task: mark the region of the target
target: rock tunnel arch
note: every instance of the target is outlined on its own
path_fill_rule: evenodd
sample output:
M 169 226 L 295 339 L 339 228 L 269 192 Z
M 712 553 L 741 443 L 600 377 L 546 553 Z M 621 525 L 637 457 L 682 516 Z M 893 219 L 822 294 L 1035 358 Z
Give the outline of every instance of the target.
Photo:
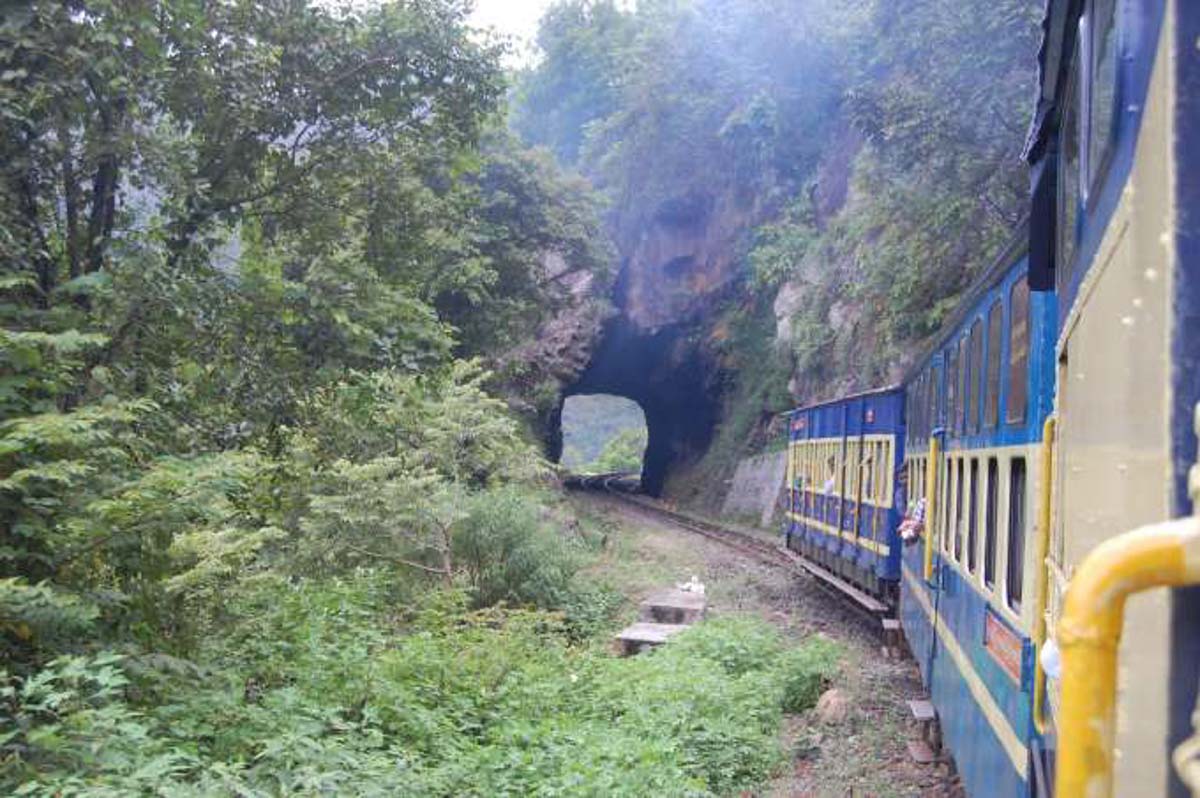
M 696 459 L 707 450 L 718 415 L 718 406 L 714 396 L 711 368 L 683 326 L 669 326 L 650 332 L 641 332 L 618 317 L 608 324 L 587 366 L 564 391 L 553 422 L 550 455 L 557 462 L 562 454 L 562 406 L 569 396 L 591 394 L 609 394 L 630 399 L 643 409 L 647 431 L 647 443 L 642 466 L 642 490 L 653 497 L 661 495 L 672 468 Z

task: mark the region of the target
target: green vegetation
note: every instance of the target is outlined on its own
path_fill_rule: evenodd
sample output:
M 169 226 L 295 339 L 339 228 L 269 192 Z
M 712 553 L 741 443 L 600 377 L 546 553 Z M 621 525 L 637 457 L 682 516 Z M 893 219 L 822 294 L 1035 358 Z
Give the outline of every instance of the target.
M 21 730 L 6 743 L 23 754 L 5 773 L 29 777 L 17 794 L 164 795 L 259 794 L 481 795 L 725 795 L 758 784 L 781 760 L 776 735 L 782 711 L 810 707 L 839 653 L 818 639 L 787 653 L 775 633 L 753 621 L 720 621 L 697 627 L 661 651 L 631 659 L 614 659 L 599 648 L 571 645 L 562 616 L 535 611 L 495 609 L 469 614 L 460 593 L 431 593 L 418 608 L 399 603 L 389 576 L 373 571 L 347 579 L 283 587 L 265 582 L 239 597 L 235 624 L 206 646 L 204 668 L 167 657 L 74 656 L 61 658 L 5 695 Z
M 632 434 L 639 431 L 644 449 L 646 433 L 646 420 L 641 407 L 634 401 L 623 397 L 601 394 L 591 395 L 574 395 L 567 397 L 562 407 L 561 420 L 563 443 L 562 464 L 576 471 L 596 461 L 617 436 L 627 433 Z M 640 464 L 641 450 L 637 450 Z
M 707 196 L 730 195 L 749 222 L 744 274 L 747 291 L 771 299 L 785 282 L 797 285 L 800 300 L 786 310 L 793 334 L 780 344 L 811 391 L 829 379 L 879 380 L 937 325 L 1020 219 L 1027 184 L 1018 160 L 1034 74 L 1039 4 L 1034 0 L 814 0 L 785 6 L 755 1 L 644 2 L 622 13 L 611 0 L 561 0 L 544 19 L 539 39 L 546 58 L 524 78 L 514 116 L 516 129 L 594 177 L 615 202 L 617 241 L 635 241 L 642 223 Z
M 588 471 L 598 473 L 623 472 L 633 472 L 640 471 L 647 442 L 647 430 L 643 427 L 639 429 L 628 429 L 623 431 L 608 442 L 598 458 L 591 463 L 584 466 Z

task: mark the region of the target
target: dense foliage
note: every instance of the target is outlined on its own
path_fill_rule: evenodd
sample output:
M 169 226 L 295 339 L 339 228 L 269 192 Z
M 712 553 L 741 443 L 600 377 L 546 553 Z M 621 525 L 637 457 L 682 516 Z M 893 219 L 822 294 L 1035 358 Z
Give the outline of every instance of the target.
M 689 631 L 669 648 L 632 659 L 615 659 L 599 648 L 574 646 L 561 615 L 532 611 L 493 610 L 467 614 L 457 593 L 432 593 L 420 606 L 406 607 L 384 574 L 372 571 L 347 579 L 287 587 L 264 582 L 239 596 L 233 615 L 240 620 L 206 642 L 203 669 L 163 656 L 80 655 L 60 658 L 4 696 L 20 728 L 5 744 L 22 752 L 2 775 L 27 777 L 21 795 L 296 795 L 330 794 L 450 796 L 599 795 L 727 795 L 761 781 L 782 759 L 776 735 L 782 712 L 810 708 L 836 664 L 838 649 L 820 637 L 788 650 L 770 629 L 750 621 L 716 622 Z
M 770 297 L 787 282 L 801 298 L 785 307 L 791 340 L 781 341 L 801 378 L 813 383 L 853 375 L 864 382 L 880 378 L 912 345 L 930 333 L 1020 219 L 1026 182 L 1018 158 L 1033 78 L 1038 8 L 1036 0 L 811 0 L 795 3 L 654 0 L 624 11 L 611 0 L 560 0 L 543 20 L 539 40 L 545 59 L 523 79 L 514 125 L 530 140 L 544 143 L 591 175 L 613 197 L 616 240 L 629 247 L 652 216 L 661 219 L 698 197 L 731 196 L 754 228 L 745 254 L 748 292 Z M 870 340 L 870 353 L 849 351 L 850 340 Z

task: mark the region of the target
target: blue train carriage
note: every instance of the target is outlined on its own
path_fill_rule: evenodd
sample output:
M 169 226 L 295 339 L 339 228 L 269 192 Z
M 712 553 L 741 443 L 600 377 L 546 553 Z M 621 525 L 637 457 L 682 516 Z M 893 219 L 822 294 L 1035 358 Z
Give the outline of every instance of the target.
M 1037 574 L 1046 588 L 1049 640 L 1045 646 L 1049 688 L 1039 698 L 1035 721 L 1055 751 L 1056 796 L 1183 796 L 1200 794 L 1200 735 L 1193 724 L 1200 673 L 1200 594 L 1177 586 L 1197 581 L 1196 560 L 1184 555 L 1199 530 L 1186 475 L 1197 458 L 1193 417 L 1200 399 L 1200 37 L 1200 3 L 1193 0 L 1050 0 L 1043 25 L 1039 100 L 1025 153 L 1032 173 L 1031 278 L 1035 288 L 1056 290 L 1060 301 L 1055 336 L 1058 387 L 1049 516 L 1046 567 Z M 1138 573 L 1135 562 L 1156 556 L 1166 558 Z M 1134 584 L 1145 589 L 1130 597 L 1120 615 L 1125 593 Z
M 798 409 L 788 414 L 789 441 L 787 478 L 790 505 L 785 531 L 788 548 L 882 599 L 894 597 L 899 576 L 900 550 L 897 529 L 905 507 L 897 494 L 904 476 L 901 472 L 904 453 L 903 391 L 895 386 Z
M 906 468 L 911 497 L 923 503 L 925 530 L 921 542 L 904 547 L 899 618 L 940 720 L 942 732 L 970 796 L 1019 796 L 1031 794 L 1032 749 L 1036 736 L 1031 719 L 1034 670 L 1032 635 L 1034 626 L 1032 546 L 1043 422 L 1050 412 L 1053 393 L 1056 308 L 1053 294 L 1030 291 L 1024 229 L 975 285 L 906 381 Z

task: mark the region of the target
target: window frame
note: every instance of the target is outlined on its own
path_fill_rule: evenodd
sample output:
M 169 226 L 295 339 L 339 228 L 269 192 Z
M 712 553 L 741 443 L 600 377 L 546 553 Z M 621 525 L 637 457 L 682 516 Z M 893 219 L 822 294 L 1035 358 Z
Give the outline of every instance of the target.
M 1070 55 L 1071 63 L 1067 71 L 1068 78 L 1060 108 L 1057 135 L 1059 153 L 1056 192 L 1055 291 L 1064 296 L 1072 281 L 1078 255 L 1080 224 L 1086 204 L 1084 189 L 1086 139 L 1085 132 L 1087 117 L 1084 106 L 1087 80 L 1084 73 L 1085 63 L 1083 42 L 1088 28 L 1082 16 L 1078 22 L 1076 42 Z M 1074 208 L 1068 217 L 1067 208 L 1070 199 L 1074 200 Z M 1073 140 L 1075 159 L 1071 160 L 1068 155 Z M 1071 123 L 1075 126 L 1072 136 Z M 1072 162 L 1076 168 L 1071 171 Z
M 1016 614 L 1020 615 L 1024 598 L 1023 587 L 1024 573 L 1025 535 L 1028 519 L 1027 495 L 1028 491 L 1028 471 L 1024 457 L 1014 457 L 1008 461 L 1008 497 L 1006 538 L 1005 587 L 1004 591 L 1005 605 Z M 1017 473 L 1020 474 L 1020 490 L 1016 489 L 1018 485 Z
M 980 473 L 978 457 L 972 457 L 969 461 L 968 510 L 966 541 L 967 553 L 967 569 L 970 574 L 975 575 L 978 569 L 979 519 L 979 485 Z
M 1009 308 L 1007 328 L 1007 351 L 1005 375 L 1006 404 L 1003 415 L 1007 426 L 1023 426 L 1028 422 L 1030 389 L 1029 391 L 1032 338 L 1032 298 L 1027 275 L 1023 275 L 1009 287 L 1007 300 Z M 1021 368 L 1017 368 L 1018 347 L 1015 345 L 1017 341 L 1018 321 L 1022 323 L 1023 346 L 1019 353 Z M 1023 312 L 1021 320 L 1017 316 L 1017 290 L 1023 287 Z M 1013 377 L 1019 373 L 1020 383 Z M 1020 392 L 1013 390 L 1020 384 Z M 1021 414 L 1013 415 L 1018 408 Z M 1014 400 L 1019 396 L 1020 404 Z
M 978 434 L 980 430 L 981 412 L 980 392 L 983 355 L 983 337 L 982 320 L 976 316 L 970 327 L 967 338 L 968 360 L 968 372 L 965 378 L 968 384 L 968 390 L 965 397 L 968 401 L 966 420 L 967 434 L 972 435 Z
M 954 548 L 953 558 L 956 563 L 963 563 L 964 530 L 963 526 L 965 507 L 964 497 L 965 475 L 964 463 L 966 458 L 958 457 L 955 468 L 956 474 L 954 492 Z
M 984 398 L 983 428 L 990 431 L 998 428 L 1000 421 L 1002 357 L 1004 324 L 1003 302 L 998 297 L 990 306 L 987 315 L 987 332 L 985 349 Z
M 996 584 L 997 565 L 999 542 L 999 529 L 1000 475 L 999 460 L 996 456 L 987 457 L 985 497 L 984 538 L 984 552 L 982 568 L 982 582 L 987 591 L 994 591 Z
M 1082 16 L 1080 62 L 1081 76 L 1084 86 L 1082 104 L 1080 189 L 1083 209 L 1090 212 L 1095 209 L 1100 194 L 1099 187 L 1103 185 L 1111 164 L 1121 103 L 1120 68 L 1122 47 L 1121 32 L 1121 0 L 1112 0 L 1112 14 L 1110 28 L 1113 32 L 1111 69 L 1112 101 L 1107 118 L 1104 122 L 1108 129 L 1103 131 L 1104 147 L 1097 153 L 1093 153 L 1092 146 L 1098 136 L 1093 124 L 1100 120 L 1094 118 L 1096 94 L 1099 72 L 1097 39 L 1102 30 L 1096 19 L 1098 0 L 1088 0 Z

